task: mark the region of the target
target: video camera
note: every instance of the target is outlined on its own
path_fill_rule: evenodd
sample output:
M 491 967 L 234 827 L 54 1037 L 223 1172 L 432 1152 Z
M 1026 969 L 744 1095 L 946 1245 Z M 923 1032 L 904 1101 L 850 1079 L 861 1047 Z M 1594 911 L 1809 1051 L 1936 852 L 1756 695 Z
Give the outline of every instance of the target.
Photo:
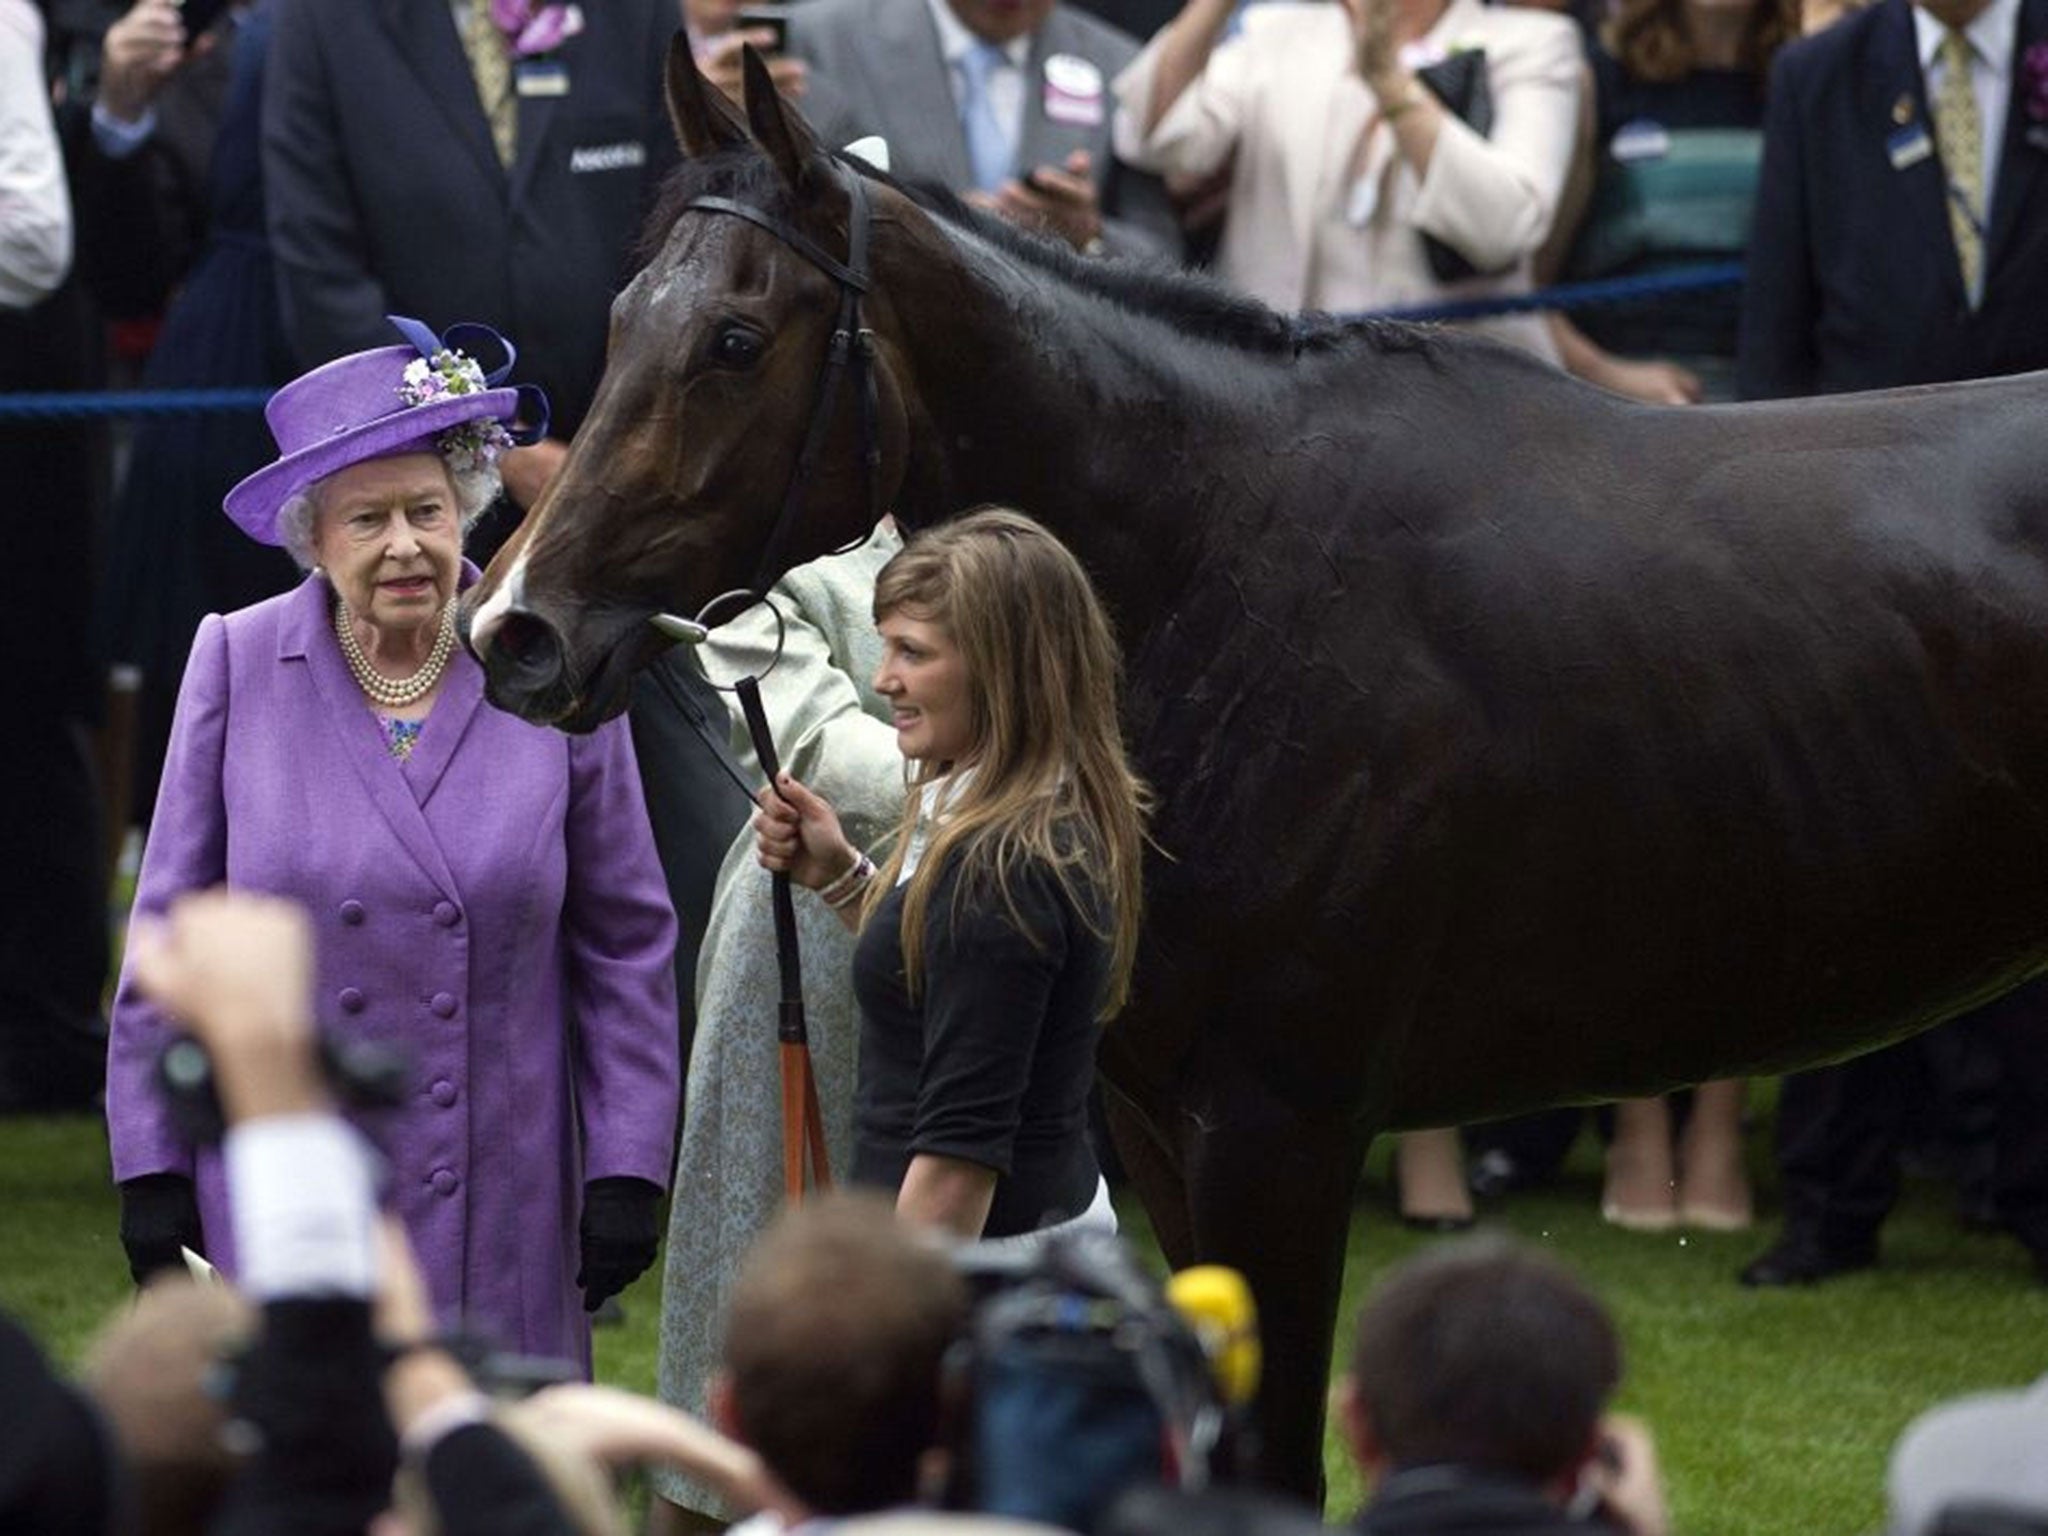
M 974 1297 L 968 1327 L 948 1366 L 950 1397 L 961 1406 L 952 1438 L 954 1472 L 946 1503 L 953 1507 L 1088 1531 L 1120 1493 L 1136 1485 L 1198 1490 L 1232 1475 L 1243 1424 L 1204 1343 L 1208 1329 L 1189 1319 L 1123 1240 L 1108 1232 L 1086 1231 L 1054 1235 L 1035 1247 L 999 1242 L 966 1245 L 956 1258 Z

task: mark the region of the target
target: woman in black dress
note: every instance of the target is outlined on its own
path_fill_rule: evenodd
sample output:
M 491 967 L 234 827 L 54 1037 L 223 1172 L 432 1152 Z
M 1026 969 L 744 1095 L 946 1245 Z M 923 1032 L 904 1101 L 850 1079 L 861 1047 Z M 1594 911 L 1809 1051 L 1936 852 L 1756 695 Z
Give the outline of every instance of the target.
M 889 702 L 911 783 L 901 832 L 880 868 L 847 841 L 830 806 L 786 775 L 762 795 L 756 822 L 762 864 L 815 891 L 861 933 L 853 968 L 862 1021 L 856 1096 L 854 1181 L 893 1189 L 902 1214 L 968 1237 L 1009 1237 L 1067 1224 L 1114 1225 L 1085 1123 L 1097 1028 L 1125 999 L 1140 916 L 1140 848 L 1147 793 L 1126 762 L 1118 718 L 1119 659 L 1109 624 L 1079 562 L 1040 526 L 1016 512 L 989 509 L 917 536 L 880 573 L 874 608 L 885 651 L 874 686 Z

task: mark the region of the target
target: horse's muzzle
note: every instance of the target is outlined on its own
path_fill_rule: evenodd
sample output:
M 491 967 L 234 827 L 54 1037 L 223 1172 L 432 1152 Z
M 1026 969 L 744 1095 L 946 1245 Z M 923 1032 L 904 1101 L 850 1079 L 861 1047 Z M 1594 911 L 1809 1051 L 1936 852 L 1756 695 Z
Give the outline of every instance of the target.
M 566 646 L 554 626 L 538 614 L 524 609 L 513 609 L 500 615 L 481 638 L 481 647 L 472 646 L 485 670 L 488 696 L 494 705 L 535 723 L 552 724 L 570 712 L 577 700 L 569 675 Z

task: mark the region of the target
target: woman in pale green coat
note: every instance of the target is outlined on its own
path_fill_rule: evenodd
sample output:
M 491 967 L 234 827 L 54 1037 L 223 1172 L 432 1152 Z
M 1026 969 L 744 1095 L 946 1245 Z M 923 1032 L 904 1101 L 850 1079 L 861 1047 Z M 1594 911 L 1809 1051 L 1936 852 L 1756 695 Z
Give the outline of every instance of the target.
M 776 1010 L 779 985 L 767 872 L 759 865 L 750 828 L 735 839 L 720 869 L 697 969 L 697 1031 L 689 1069 L 666 1256 L 658 1385 L 662 1400 L 703 1416 L 706 1387 L 718 1360 L 728 1289 L 737 1263 L 783 1202 L 780 1082 Z M 906 773 L 887 705 L 869 687 L 882 653 L 871 610 L 875 577 L 902 542 L 887 519 L 859 549 L 798 567 L 770 595 L 785 620 L 782 660 L 762 679 L 761 696 L 784 768 L 833 802 L 856 845 L 873 848 L 901 821 Z M 850 983 L 854 936 L 823 903 L 796 903 L 811 1049 L 831 1166 L 849 1167 L 858 1016 Z M 700 654 L 707 674 L 719 684 L 767 669 L 778 639 L 775 619 L 759 604 L 715 632 Z M 658 1498 L 683 1507 L 649 1528 L 688 1529 L 690 1511 L 722 1521 L 734 1514 L 712 1490 L 672 1474 L 654 1475 Z M 726 695 L 732 716 L 731 746 L 746 776 L 763 778 L 735 700 Z

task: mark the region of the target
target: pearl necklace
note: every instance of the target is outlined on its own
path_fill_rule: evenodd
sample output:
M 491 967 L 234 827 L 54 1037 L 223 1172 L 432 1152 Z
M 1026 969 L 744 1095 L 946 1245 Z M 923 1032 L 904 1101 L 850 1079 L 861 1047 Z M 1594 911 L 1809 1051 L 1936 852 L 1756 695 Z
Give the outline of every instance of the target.
M 428 658 L 418 671 L 403 679 L 391 679 L 374 670 L 355 635 L 348 605 L 337 595 L 334 612 L 335 629 L 342 653 L 359 687 L 372 703 L 389 708 L 403 708 L 416 702 L 437 686 L 453 653 L 455 634 L 453 604 L 444 606 L 438 631 Z

